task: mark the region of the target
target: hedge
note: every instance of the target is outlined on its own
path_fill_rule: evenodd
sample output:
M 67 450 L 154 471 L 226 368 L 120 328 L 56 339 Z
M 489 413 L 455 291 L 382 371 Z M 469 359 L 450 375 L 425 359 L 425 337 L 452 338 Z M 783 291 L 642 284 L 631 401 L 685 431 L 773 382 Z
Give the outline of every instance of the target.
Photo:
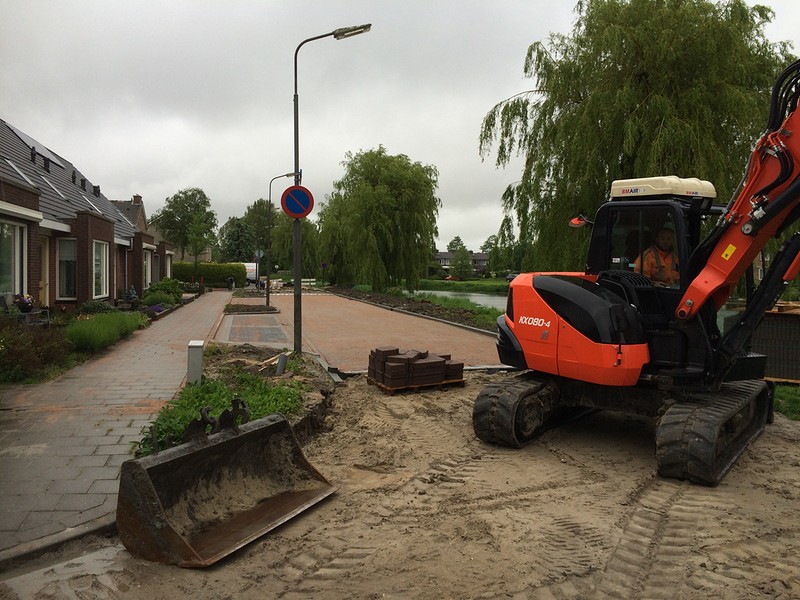
M 199 282 L 202 280 L 206 286 L 213 287 L 228 287 L 227 278 L 233 275 L 236 287 L 244 287 L 247 273 L 246 268 L 243 263 L 212 263 L 206 262 L 198 263 L 197 268 L 197 275 L 195 277 L 195 266 L 193 262 L 174 262 L 172 272 L 174 278 L 187 283 L 192 281 Z

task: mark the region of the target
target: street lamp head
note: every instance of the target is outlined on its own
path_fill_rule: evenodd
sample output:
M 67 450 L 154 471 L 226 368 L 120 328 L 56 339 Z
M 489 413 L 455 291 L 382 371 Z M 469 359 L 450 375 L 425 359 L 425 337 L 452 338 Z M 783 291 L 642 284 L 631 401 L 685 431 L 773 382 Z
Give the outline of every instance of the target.
M 362 25 L 342 28 L 337 29 L 332 32 L 334 38 L 338 40 L 347 38 L 364 33 L 369 32 L 371 28 L 371 24 L 366 24 Z

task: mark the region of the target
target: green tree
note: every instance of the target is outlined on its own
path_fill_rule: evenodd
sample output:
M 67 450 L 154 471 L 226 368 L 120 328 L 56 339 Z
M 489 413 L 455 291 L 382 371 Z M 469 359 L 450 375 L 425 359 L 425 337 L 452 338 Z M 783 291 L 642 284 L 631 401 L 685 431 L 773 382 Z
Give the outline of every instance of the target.
M 450 272 L 452 275 L 463 279 L 473 275 L 473 270 L 472 257 L 470 253 L 462 243 L 462 246 L 455 249 L 451 265 Z
M 222 262 L 252 262 L 255 254 L 256 246 L 255 234 L 252 228 L 243 218 L 235 217 L 230 217 L 226 223 L 220 228 L 218 238 Z
M 194 267 L 194 275 L 197 276 L 200 255 L 206 251 L 216 238 L 214 231 L 208 228 L 207 214 L 196 212 L 191 218 L 191 222 L 188 229 L 187 236 L 187 249 L 193 257 Z
M 267 265 L 267 256 L 268 246 L 272 246 L 272 233 L 278 218 L 278 211 L 274 203 L 271 208 L 268 200 L 262 198 L 254 202 L 252 205 L 248 206 L 242 219 L 252 230 L 254 234 L 254 248 L 258 249 L 262 249 L 265 253 L 260 262 L 260 272 L 266 273 L 265 269 Z M 274 246 L 270 257 L 274 256 Z M 271 259 L 273 266 L 277 263 Z
M 214 238 L 214 231 L 217 225 L 216 215 L 211 208 L 210 200 L 200 188 L 187 188 L 166 199 L 164 207 L 152 216 L 150 223 L 154 224 L 164 237 L 180 251 L 182 261 L 190 244 L 190 229 L 195 228 L 195 236 L 200 235 L 209 241 L 205 248 L 201 248 L 200 254 L 204 251 Z
M 490 235 L 480 247 L 480 252 L 484 253 L 489 254 L 493 248 L 497 246 L 497 235 L 492 234 L 494 235 Z
M 466 249 L 466 247 L 462 240 L 460 236 L 456 236 L 448 243 L 447 248 L 448 252 L 454 253 L 460 249 Z
M 766 121 L 770 88 L 782 65 L 792 60 L 786 43 L 772 44 L 765 38 L 764 27 L 774 15 L 770 9 L 736 0 L 715 3 L 704 0 L 580 0 L 575 8 L 578 17 L 571 35 L 552 34 L 546 43 L 536 42 L 529 47 L 524 65 L 524 75 L 534 80 L 533 89 L 498 103 L 484 118 L 479 137 L 479 152 L 485 158 L 495 145 L 497 166 L 505 166 L 515 154 L 525 157 L 521 181 L 509 187 L 502 200 L 505 212 L 516 217 L 524 262 L 527 267 L 549 270 L 583 267 L 587 238 L 565 229 L 566 220 L 579 212 L 590 214 L 606 199 L 613 179 L 673 174 L 712 180 L 721 199 L 730 197 L 744 167 L 753 141 Z
M 357 154 L 348 153 L 344 162 L 345 176 L 334 184 L 334 189 L 319 214 L 321 255 L 329 265 L 328 276 L 334 283 L 369 283 L 374 290 L 383 290 L 390 286 L 403 286 L 412 290 L 426 270 L 437 232 L 436 221 L 441 203 L 435 194 L 438 184 L 438 171 L 434 166 L 413 162 L 405 155 L 389 155 L 381 145 L 377 150 L 362 151 Z
M 293 255 L 294 244 L 293 239 L 295 219 L 290 218 L 281 211 L 276 216 L 276 223 L 272 230 L 272 263 L 280 269 L 292 270 L 294 262 Z M 318 242 L 319 234 L 316 223 L 305 218 L 300 220 L 301 228 L 301 277 L 316 277 L 321 271 L 318 249 Z

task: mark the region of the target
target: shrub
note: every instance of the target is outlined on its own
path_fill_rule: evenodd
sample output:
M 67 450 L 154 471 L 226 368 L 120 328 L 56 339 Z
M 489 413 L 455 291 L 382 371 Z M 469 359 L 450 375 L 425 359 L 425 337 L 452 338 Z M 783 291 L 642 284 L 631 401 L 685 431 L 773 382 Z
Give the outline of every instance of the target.
M 99 314 L 89 319 L 75 320 L 67 327 L 66 336 L 77 350 L 87 352 L 96 352 L 112 345 L 121 338 L 129 335 L 134 331 L 140 328 L 145 321 L 144 315 L 133 313 L 114 312 L 106 314 Z
M 26 326 L 9 319 L 0 319 L 0 382 L 9 383 L 34 379 L 51 370 L 56 370 L 69 364 L 74 349 L 61 328 L 43 328 Z
M 161 304 L 164 305 L 173 305 L 179 303 L 180 299 L 176 301 L 173 295 L 166 292 L 158 291 L 152 292 L 148 291 L 147 295 L 142 300 L 142 305 L 148 307 Z
M 146 293 L 147 296 L 158 292 L 164 294 L 171 296 L 172 299 L 166 302 L 168 304 L 179 304 L 181 301 L 183 293 L 183 284 L 176 279 L 164 278 L 161 281 L 151 284 Z
M 116 311 L 116 308 L 112 306 L 107 302 L 103 300 L 94 300 L 83 303 L 78 310 L 79 314 L 84 315 L 107 313 Z
M 285 414 L 292 414 L 301 408 L 301 393 L 298 386 L 289 384 L 274 386 L 266 379 L 254 375 L 242 374 L 233 386 L 217 380 L 207 380 L 198 385 L 187 385 L 180 393 L 178 397 L 165 405 L 153 423 L 160 448 L 164 448 L 168 439 L 176 443 L 180 443 L 184 430 L 189 423 L 200 416 L 200 410 L 205 407 L 211 407 L 210 414 L 216 417 L 224 410 L 230 407 L 232 399 L 238 395 L 247 402 L 250 410 L 250 419 L 254 420 L 278 412 Z M 141 457 L 153 453 L 152 440 L 148 430 L 142 430 L 142 440 L 135 443 L 135 457 Z
M 227 287 L 227 279 L 230 275 L 234 277 L 237 287 L 243 287 L 246 279 L 246 267 L 241 263 L 198 263 L 196 274 L 194 263 L 176 261 L 173 265 L 173 275 L 182 281 L 193 281 L 198 282 L 202 279 L 207 287 Z

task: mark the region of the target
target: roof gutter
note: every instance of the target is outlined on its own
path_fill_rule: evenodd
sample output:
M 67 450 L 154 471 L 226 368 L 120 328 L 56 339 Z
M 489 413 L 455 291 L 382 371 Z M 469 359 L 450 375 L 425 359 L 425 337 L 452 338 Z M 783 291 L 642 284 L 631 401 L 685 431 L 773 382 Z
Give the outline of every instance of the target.
M 40 222 L 40 227 L 43 228 L 55 231 L 58 231 L 66 233 L 71 233 L 71 227 L 69 224 L 45 218 Z
M 31 221 L 42 222 L 44 219 L 43 212 L 26 208 L 3 201 L 0 201 L 0 214 L 1 214 L 24 219 Z

